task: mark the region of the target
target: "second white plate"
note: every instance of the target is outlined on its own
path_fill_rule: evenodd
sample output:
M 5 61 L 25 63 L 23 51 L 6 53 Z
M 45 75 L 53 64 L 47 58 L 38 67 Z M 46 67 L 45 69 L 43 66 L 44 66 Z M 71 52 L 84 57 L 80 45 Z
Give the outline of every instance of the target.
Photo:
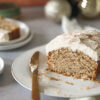
M 10 50 L 15 49 L 21 47 L 25 45 L 32 40 L 32 39 L 34 35 L 34 33 L 30 33 L 30 34 L 27 38 L 22 41 L 12 44 L 4 45 L 0 45 L 0 51 L 5 50 Z

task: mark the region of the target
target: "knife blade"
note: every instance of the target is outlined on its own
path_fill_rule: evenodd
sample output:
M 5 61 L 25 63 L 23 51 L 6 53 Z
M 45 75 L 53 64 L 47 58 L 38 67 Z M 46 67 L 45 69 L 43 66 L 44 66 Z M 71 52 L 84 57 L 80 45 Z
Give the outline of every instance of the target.
M 32 73 L 32 100 L 40 100 L 40 93 L 39 89 L 38 76 L 38 72 L 39 58 L 39 51 L 36 51 L 31 58 L 30 65 L 30 66 Z

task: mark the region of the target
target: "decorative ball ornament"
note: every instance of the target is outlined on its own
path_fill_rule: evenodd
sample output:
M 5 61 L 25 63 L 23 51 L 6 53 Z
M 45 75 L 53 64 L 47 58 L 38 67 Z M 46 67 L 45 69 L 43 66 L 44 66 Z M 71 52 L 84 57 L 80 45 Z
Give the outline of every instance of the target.
M 71 16 L 71 12 L 72 12 L 70 4 L 65 0 L 52 0 L 48 2 L 45 7 L 45 13 L 46 17 L 56 22 L 61 22 L 62 17 L 65 16 L 70 17 Z
M 93 18 L 99 15 L 99 13 L 97 9 L 97 0 L 81 0 L 80 4 L 79 2 L 79 7 L 81 11 L 82 15 L 83 15 L 88 18 Z

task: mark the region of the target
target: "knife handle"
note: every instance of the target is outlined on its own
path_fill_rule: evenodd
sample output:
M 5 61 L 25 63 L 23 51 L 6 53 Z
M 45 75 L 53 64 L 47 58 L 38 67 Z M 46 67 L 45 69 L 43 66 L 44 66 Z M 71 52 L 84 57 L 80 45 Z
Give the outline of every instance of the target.
M 37 69 L 33 71 L 32 76 L 32 100 L 40 100 L 40 93 L 39 89 L 38 76 L 38 69 Z

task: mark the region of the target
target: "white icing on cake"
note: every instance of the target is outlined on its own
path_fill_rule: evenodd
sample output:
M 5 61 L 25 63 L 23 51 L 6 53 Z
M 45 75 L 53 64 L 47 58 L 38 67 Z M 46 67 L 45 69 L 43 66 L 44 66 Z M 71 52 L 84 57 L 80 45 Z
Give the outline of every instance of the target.
M 72 49 L 72 51 L 76 51 L 76 50 L 80 51 L 84 53 L 90 57 L 94 60 L 96 61 L 100 60 L 100 32 L 98 32 L 95 30 L 83 30 L 83 31 L 66 34 L 63 34 L 59 36 L 58 36 L 47 44 L 46 49 L 46 54 L 48 55 L 49 52 L 53 50 L 57 50 L 57 49 L 69 47 L 68 48 Z
M 10 31 L 2 29 L 0 29 L 0 42 L 5 42 L 9 41 L 9 33 Z

